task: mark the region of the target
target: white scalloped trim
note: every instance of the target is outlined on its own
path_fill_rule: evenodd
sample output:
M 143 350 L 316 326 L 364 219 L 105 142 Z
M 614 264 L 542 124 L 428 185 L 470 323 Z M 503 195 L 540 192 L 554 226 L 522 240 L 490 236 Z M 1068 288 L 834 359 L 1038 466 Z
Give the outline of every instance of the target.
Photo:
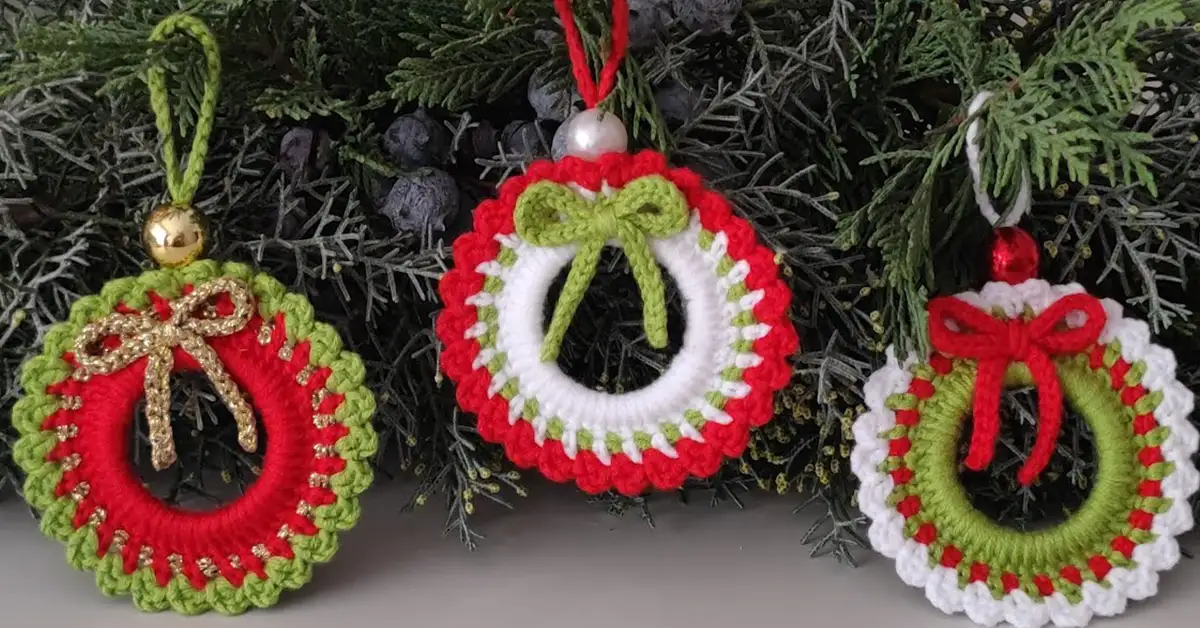
M 536 399 L 540 414 L 530 418 L 539 446 L 546 440 L 549 420 L 556 417 L 563 422 L 562 447 L 571 460 L 578 454 L 578 431 L 584 428 L 594 435 L 591 451 L 607 466 L 613 453 L 625 453 L 634 463 L 642 462 L 642 452 L 634 441 L 635 431 L 651 434 L 651 446 L 671 458 L 679 456 L 660 428 L 665 424 L 676 426 L 681 436 L 703 443 L 703 435 L 684 418 L 687 410 L 699 411 L 707 421 L 728 424 L 733 418 L 707 401 L 706 394 L 715 391 L 730 399 L 747 397 L 751 387 L 743 381 L 725 381 L 721 375 L 728 368 L 748 369 L 763 362 L 757 353 L 734 353 L 731 346 L 739 339 L 755 340 L 766 335 L 771 327 L 761 324 L 739 327 L 733 321 L 740 314 L 751 311 L 764 297 L 763 290 L 752 291 L 734 303 L 726 298 L 730 288 L 745 281 L 751 269 L 745 261 L 737 260 L 725 274 L 717 266 L 726 255 L 728 242 L 724 232 L 717 232 L 708 251 L 700 246 L 701 223 L 694 210 L 688 228 L 673 237 L 650 241 L 653 254 L 677 283 L 683 300 L 686 325 L 682 347 L 665 372 L 649 386 L 619 395 L 586 388 L 563 373 L 556 364 L 539 359 L 544 339 L 543 312 L 549 286 L 575 256 L 577 246 L 534 247 L 513 233 L 497 236 L 495 240 L 515 254 L 516 262 L 507 267 L 492 259 L 477 266 L 477 272 L 502 279 L 503 287 L 495 294 L 480 291 L 466 300 L 475 306 L 493 305 L 497 310 L 495 349 L 483 349 L 475 361 L 475 367 L 488 363 L 500 351 L 508 357 L 503 368 L 494 375 L 487 394 L 496 395 L 509 380 L 516 380 L 520 394 L 510 401 L 510 425 L 520 419 L 527 400 Z M 617 434 L 622 438 L 621 452 L 610 452 L 604 434 Z M 465 337 L 474 338 L 488 331 L 488 323 L 481 321 L 464 332 Z M 576 188 L 583 198 L 593 198 L 596 193 Z M 601 194 L 615 191 L 605 186 Z
M 1188 500 L 1200 485 L 1200 475 L 1191 460 L 1200 445 L 1200 435 L 1188 420 L 1194 405 L 1193 394 L 1177 380 L 1174 353 L 1153 343 L 1148 326 L 1141 320 L 1124 318 L 1120 304 L 1107 298 L 1101 301 L 1109 319 L 1099 342 L 1119 341 L 1124 359 L 1131 363 L 1142 361 L 1147 367 L 1141 383 L 1148 390 L 1161 392 L 1164 398 L 1154 413 L 1159 424 L 1170 427 L 1170 434 L 1161 449 L 1165 458 L 1175 464 L 1175 472 L 1162 480 L 1162 495 L 1175 500 L 1171 509 L 1154 517 L 1152 531 L 1158 539 L 1134 548 L 1135 569 L 1114 567 L 1108 575 L 1108 589 L 1087 581 L 1083 584 L 1082 604 L 1071 604 L 1062 593 L 1056 593 L 1039 604 L 1018 589 L 996 601 L 983 583 L 973 583 L 960 590 L 955 569 L 929 565 L 926 546 L 903 536 L 904 518 L 886 503 L 894 487 L 892 478 L 878 469 L 888 455 L 888 441 L 879 434 L 896 426 L 895 413 L 884 403 L 891 394 L 907 392 L 913 375 L 908 371 L 916 360 L 912 355 L 900 363 L 889 348 L 887 365 L 872 374 L 863 391 L 868 410 L 852 426 L 856 442 L 851 458 L 852 470 L 860 480 L 859 504 L 871 521 L 868 535 L 875 550 L 896 561 L 896 571 L 908 585 L 923 588 L 933 605 L 947 614 L 963 612 L 978 625 L 993 626 L 1003 621 L 1019 628 L 1038 628 L 1049 623 L 1063 627 L 1085 626 L 1094 615 L 1111 616 L 1124 612 L 1128 600 L 1141 600 L 1156 594 L 1159 571 L 1172 568 L 1181 556 L 1175 537 L 1191 529 L 1194 523 Z M 955 297 L 984 309 L 1002 308 L 1009 316 L 1018 316 L 1028 305 L 1038 314 L 1065 295 L 1086 292 L 1079 284 L 1052 285 L 1042 280 L 1031 280 L 1015 285 L 998 282 L 987 283 L 980 292 L 964 292 Z M 1068 324 L 1079 325 L 1078 319 L 1068 318 Z

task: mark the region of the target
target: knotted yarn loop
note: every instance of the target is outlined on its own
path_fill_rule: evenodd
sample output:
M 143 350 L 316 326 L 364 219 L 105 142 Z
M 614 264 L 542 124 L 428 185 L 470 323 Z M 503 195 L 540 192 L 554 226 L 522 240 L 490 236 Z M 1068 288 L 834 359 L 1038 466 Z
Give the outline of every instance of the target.
M 86 325 L 75 340 L 74 356 L 82 377 L 111 374 L 124 369 L 143 357 L 147 359 L 145 374 L 146 410 L 152 448 L 152 462 L 156 470 L 164 469 L 177 460 L 170 425 L 170 401 L 169 378 L 174 366 L 173 351 L 177 346 L 193 357 L 231 411 L 238 425 L 238 442 L 246 451 L 257 449 L 257 436 L 253 410 L 222 364 L 215 350 L 205 341 L 206 337 L 225 336 L 246 328 L 253 314 L 254 296 L 246 282 L 230 277 L 222 277 L 197 286 L 188 294 L 167 303 L 170 313 L 162 318 L 141 312 L 112 314 Z M 214 306 L 214 299 L 226 294 L 233 309 Z M 119 343 L 103 342 L 115 336 Z
M 555 360 L 569 324 L 595 273 L 600 253 L 607 242 L 614 239 L 625 252 L 643 299 L 643 322 L 648 341 L 655 348 L 666 347 L 667 341 L 665 291 L 660 270 L 649 245 L 649 239 L 670 237 L 683 231 L 689 222 L 690 212 L 686 197 L 669 181 L 658 174 L 637 178 L 608 195 L 601 194 L 592 202 L 568 186 L 548 181 L 535 182 L 523 192 L 515 204 L 514 221 L 518 236 L 536 247 L 553 247 L 575 245 L 579 247 L 558 300 L 544 341 L 541 356 L 546 362 Z
M 571 0 L 554 0 L 554 4 L 562 25 L 572 67 L 572 73 L 582 100 L 589 109 L 596 108 L 612 91 L 616 84 L 618 72 L 628 44 L 630 11 L 626 0 L 612 0 L 611 40 L 608 55 L 601 69 L 598 79 L 593 78 L 582 39 L 576 24 Z
M 1000 399 L 1008 366 L 1013 363 L 1025 363 L 1033 378 L 1039 395 L 1038 431 L 1033 448 L 1017 476 L 1023 485 L 1031 485 L 1051 459 L 1058 439 L 1063 413 L 1061 384 L 1051 356 L 1082 353 L 1097 343 L 1108 318 L 1100 301 L 1088 294 L 1073 294 L 1064 297 L 1030 320 L 994 318 L 985 311 L 955 297 L 942 297 L 932 300 L 928 306 L 930 340 L 935 350 L 948 356 L 976 360 L 977 366 L 973 411 L 974 426 L 965 465 L 972 470 L 982 470 L 991 463 L 999 433 Z M 1067 318 L 1077 312 L 1084 314 L 1083 323 L 1077 326 L 1067 326 Z
M 179 207 L 190 206 L 200 185 L 216 111 L 221 69 L 220 51 L 215 37 L 204 22 L 191 15 L 181 13 L 168 16 L 155 27 L 150 36 L 151 43 L 163 43 L 178 32 L 186 33 L 199 43 L 204 54 L 206 71 L 191 147 L 186 160 L 186 167 L 181 171 L 174 137 L 173 122 L 165 67 L 156 63 L 147 69 L 145 78 L 149 91 L 150 102 L 162 143 L 162 152 L 168 188 L 173 204 Z

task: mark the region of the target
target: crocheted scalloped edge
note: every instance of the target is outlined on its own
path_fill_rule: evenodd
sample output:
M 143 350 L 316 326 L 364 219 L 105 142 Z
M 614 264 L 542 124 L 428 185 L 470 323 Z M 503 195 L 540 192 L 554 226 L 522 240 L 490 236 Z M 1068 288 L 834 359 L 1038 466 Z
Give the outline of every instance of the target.
M 1200 435 L 1187 419 L 1194 405 L 1193 394 L 1175 378 L 1175 356 L 1167 349 L 1152 343 L 1149 328 L 1142 320 L 1123 318 L 1121 305 L 1109 299 L 1102 300 L 1108 319 L 1098 343 L 1119 346 L 1122 358 L 1131 364 L 1140 362 L 1146 365 L 1141 384 L 1149 391 L 1161 392 L 1162 400 L 1153 413 L 1157 421 L 1171 431 L 1161 447 L 1163 457 L 1174 465 L 1174 472 L 1161 483 L 1163 496 L 1174 501 L 1168 511 L 1154 516 L 1155 540 L 1133 548 L 1134 569 L 1115 566 L 1107 575 L 1107 587 L 1087 580 L 1082 586 L 1082 603 L 1072 604 L 1060 591 L 1036 601 L 1018 587 L 997 600 L 982 581 L 960 588 L 956 569 L 930 564 L 928 547 L 904 535 L 904 521 L 887 502 L 896 484 L 890 475 L 881 471 L 880 464 L 889 456 L 888 440 L 880 435 L 896 426 L 896 413 L 886 405 L 889 396 L 907 391 L 913 378 L 910 368 L 918 361 L 915 355 L 900 362 L 889 349 L 887 364 L 871 376 L 863 391 L 868 411 L 853 424 L 856 443 L 851 458 L 852 469 L 862 484 L 858 494 L 861 509 L 872 521 L 869 535 L 875 550 L 896 561 L 896 571 L 908 585 L 924 589 L 933 605 L 948 614 L 963 612 L 976 624 L 991 626 L 1004 621 L 1020 628 L 1038 628 L 1052 622 L 1058 626 L 1083 626 L 1095 615 L 1110 616 L 1122 613 L 1128 600 L 1142 600 L 1157 593 L 1157 572 L 1173 567 L 1180 556 L 1176 536 L 1192 528 L 1193 519 L 1188 500 L 1200 484 L 1200 475 L 1190 459 L 1200 446 Z M 1041 280 L 1030 280 L 1017 285 L 995 282 L 987 284 L 980 292 L 964 292 L 955 297 L 986 310 L 1000 309 L 1008 317 L 1019 317 L 1027 306 L 1037 315 L 1065 295 L 1086 292 L 1079 284 L 1053 285 Z
M 500 187 L 499 198 L 482 202 L 474 212 L 474 229 L 454 242 L 454 268 L 447 272 L 438 286 L 445 307 L 437 318 L 437 333 L 444 346 L 440 368 L 455 382 L 459 406 L 477 415 L 482 438 L 503 445 L 510 460 L 522 468 L 537 467 L 543 475 L 559 483 L 574 480 L 583 491 L 594 494 L 613 489 L 627 495 L 638 495 L 650 486 L 663 491 L 682 486 L 688 475 L 707 478 L 718 470 L 725 457 L 739 457 L 748 445 L 751 428 L 767 423 L 774 415 L 773 395 L 790 381 L 789 357 L 797 350 L 798 340 L 788 314 L 791 292 L 780 278 L 773 251 L 760 244 L 750 223 L 733 215 L 726 199 L 706 188 L 700 177 L 687 169 L 671 169 L 663 155 L 647 150 L 636 155 L 612 154 L 593 162 L 570 157 L 558 162 L 535 162 L 525 175 L 508 180 Z M 514 233 L 513 210 L 517 197 L 533 182 L 548 180 L 563 184 L 574 183 L 588 189 L 600 189 L 604 183 L 617 188 L 636 177 L 659 174 L 681 189 L 706 232 L 725 234 L 728 244 L 727 254 L 736 261 L 745 261 L 751 269 L 745 281 L 750 290 L 764 290 L 765 296 L 753 309 L 759 323 L 771 327 L 767 335 L 755 341 L 754 350 L 764 361 L 743 373 L 743 380 L 752 387 L 749 396 L 729 400 L 722 409 L 733 419 L 725 425 L 709 421 L 699 431 L 702 439 L 682 438 L 675 443 L 675 458 L 653 448 L 644 451 L 639 464 L 624 453 L 614 453 L 607 465 L 591 451 L 581 450 L 572 460 L 559 441 L 549 438 L 538 444 L 534 428 L 526 419 L 510 423 L 508 403 L 500 394 L 488 394 L 490 374 L 485 365 L 472 366 L 481 348 L 476 340 L 464 337 L 465 331 L 477 322 L 476 310 L 466 299 L 482 290 L 487 277 L 477 270 L 481 263 L 496 259 L 501 248 L 494 236 Z
M 338 533 L 352 528 L 361 514 L 358 496 L 370 486 L 373 474 L 368 462 L 379 446 L 371 421 L 375 408 L 374 397 L 364 385 L 365 369 L 359 356 L 343 349 L 339 334 L 331 326 L 313 320 L 313 308 L 304 296 L 290 292 L 274 278 L 237 263 L 219 263 L 207 260 L 176 269 L 157 270 L 108 282 L 98 294 L 82 297 L 73 304 L 68 320 L 52 326 L 44 340 L 44 351 L 24 365 L 21 380 L 26 395 L 15 404 L 11 418 L 20 435 L 14 449 L 14 458 L 27 475 L 23 497 L 41 514 L 58 507 L 67 510 L 65 517 L 42 517 L 42 532 L 67 544 L 67 560 L 79 570 L 96 570 L 98 584 L 108 596 L 131 592 L 135 605 L 146 612 L 171 609 L 182 614 L 196 614 L 211 610 L 236 616 L 252 607 L 264 608 L 276 604 L 284 589 L 297 589 L 312 578 L 312 565 L 329 561 L 336 550 Z M 185 286 L 224 276 L 246 280 L 256 297 L 259 313 L 265 321 L 282 314 L 289 343 L 309 342 L 309 363 L 331 371 L 324 388 L 343 396 L 334 416 L 348 430 L 335 444 L 335 451 L 345 463 L 344 469 L 329 478 L 329 488 L 336 496 L 336 503 L 315 507 L 312 518 L 318 532 L 314 536 L 296 535 L 289 540 L 294 558 L 274 556 L 265 561 L 266 580 L 248 572 L 239 588 L 220 575 L 211 578 L 203 590 L 195 589 L 183 574 L 174 575 L 166 587 L 159 586 L 150 567 L 140 567 L 128 575 L 119 568 L 101 572 L 103 559 L 97 558 L 98 537 L 91 525 L 75 529 L 71 522 L 76 505 L 69 494 L 58 498 L 54 491 L 64 473 L 60 464 L 46 459 L 57 440 L 56 432 L 42 430 L 43 421 L 57 408 L 57 400 L 46 389 L 69 378 L 72 369 L 61 355 L 71 351 L 74 339 L 85 324 L 113 312 L 119 303 L 139 310 L 149 305 L 149 291 L 170 299 L 179 296 Z

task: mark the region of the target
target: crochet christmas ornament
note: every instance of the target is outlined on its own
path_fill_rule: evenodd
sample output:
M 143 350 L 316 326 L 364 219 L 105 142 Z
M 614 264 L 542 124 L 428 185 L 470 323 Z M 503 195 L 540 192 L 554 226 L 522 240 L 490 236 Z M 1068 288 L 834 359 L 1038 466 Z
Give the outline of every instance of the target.
M 862 482 L 857 501 L 871 521 L 869 537 L 874 549 L 895 560 L 898 574 L 905 583 L 924 589 L 929 600 L 945 613 L 965 613 L 973 622 L 989 626 L 1004 622 L 1023 628 L 1086 625 L 1095 614 L 1107 616 L 1123 613 L 1127 602 L 1155 595 L 1159 571 L 1171 568 L 1181 555 L 1175 537 L 1194 525 L 1189 501 L 1200 481 L 1191 459 L 1200 440 L 1188 417 L 1193 408 L 1193 394 L 1176 379 L 1174 354 L 1152 342 L 1147 324 L 1124 316 L 1120 304 L 1088 295 L 1080 285 L 1055 285 L 1033 278 L 1036 248 L 1012 245 L 1027 236 L 1006 225 L 993 255 L 995 280 L 978 291 L 935 299 L 927 306 L 932 353 L 899 360 L 889 353 L 888 364 L 871 376 L 863 392 L 869 410 L 855 421 L 852 469 Z M 999 431 L 1000 396 L 1004 387 L 1035 386 L 1039 397 L 1038 435 L 1017 479 L 1031 485 L 1054 454 L 1066 400 L 1085 419 L 1094 438 L 1097 470 L 1088 499 L 1063 523 L 1041 531 L 1021 532 L 1000 526 L 974 508 L 959 478 L 958 444 L 968 415 L 972 416 L 971 439 L 964 466 L 981 471 L 990 463 Z
M 76 568 L 95 572 L 97 585 L 106 595 L 130 595 L 139 609 L 194 614 L 211 609 L 228 615 L 275 604 L 283 590 L 298 588 L 311 578 L 313 564 L 328 561 L 337 549 L 337 534 L 352 527 L 359 515 L 358 497 L 373 477 L 368 462 L 378 444 L 370 423 L 375 401 L 363 385 L 364 367 L 358 356 L 343 350 L 335 329 L 313 320 L 313 308 L 303 296 L 290 293 L 277 280 L 238 264 L 201 261 L 170 262 L 187 232 L 177 219 L 150 225 L 174 233 L 151 252 L 166 268 L 108 282 L 99 293 L 75 301 L 68 320 L 52 327 L 45 336 L 43 353 L 27 362 L 22 375 L 25 396 L 16 403 L 11 418 L 20 435 L 13 456 L 27 474 L 23 495 L 40 514 L 42 532 L 66 544 L 68 561 Z M 144 397 L 153 465 L 162 470 L 176 460 L 171 431 L 169 379 L 173 373 L 196 371 L 207 377 L 238 423 L 238 442 L 247 452 L 259 449 L 258 419 L 266 439 L 260 475 L 243 496 L 210 512 L 187 511 L 162 503 L 145 488 L 132 463 L 129 435 L 139 402 Z M 198 39 L 213 59 L 216 44 L 203 24 L 186 16 L 173 16 L 155 30 L 156 40 L 182 29 Z M 171 189 L 174 200 L 189 199 L 199 177 Z M 172 214 L 187 213 L 185 200 Z M 199 124 L 198 135 L 207 135 L 206 123 Z
M 779 276 L 773 253 L 758 242 L 750 224 L 732 214 L 728 203 L 690 171 L 668 167 L 665 156 L 649 151 L 631 155 L 624 152 L 625 130 L 613 116 L 590 109 L 577 116 L 571 134 L 572 155 L 556 162 L 535 162 L 524 175 L 504 182 L 496 199 L 485 201 L 474 212 L 474 228 L 454 243 L 454 266 L 439 283 L 445 307 L 436 324 L 443 345 L 442 369 L 456 383 L 459 405 L 477 416 L 481 437 L 504 446 L 507 456 L 520 467 L 536 467 L 553 481 L 573 481 L 591 494 L 611 489 L 633 496 L 651 487 L 662 490 L 680 487 L 688 476 L 707 477 L 716 472 L 724 457 L 742 454 L 752 429 L 773 417 L 773 394 L 789 381 L 788 357 L 797 349 L 797 338 L 788 315 L 790 292 Z M 589 389 L 564 374 L 554 361 L 567 326 L 595 271 L 599 253 L 608 244 L 622 247 L 641 292 L 646 340 L 654 347 L 666 346 L 666 309 L 659 263 L 676 282 L 682 297 L 686 328 L 681 348 L 662 377 L 643 389 L 618 395 Z M 590 83 L 580 47 L 572 45 L 580 91 L 591 108 L 610 87 L 619 54 L 604 67 L 610 86 L 601 90 Z M 543 308 L 552 282 L 567 266 L 570 270 L 547 327 L 543 328 Z M 614 50 L 621 50 L 623 0 L 614 1 Z M 557 2 L 570 41 L 578 41 L 567 1 Z M 611 148 L 598 155 L 589 154 L 596 145 Z

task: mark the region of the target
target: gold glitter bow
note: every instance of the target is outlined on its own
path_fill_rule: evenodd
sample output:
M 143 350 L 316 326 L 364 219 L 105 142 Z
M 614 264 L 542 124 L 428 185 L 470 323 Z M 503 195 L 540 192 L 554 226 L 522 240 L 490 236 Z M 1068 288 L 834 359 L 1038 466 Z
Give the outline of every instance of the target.
M 85 374 L 113 374 L 143 357 L 147 358 L 144 383 L 153 465 L 156 470 L 165 469 L 177 459 L 170 424 L 170 402 L 169 379 L 174 364 L 173 349 L 178 346 L 194 358 L 233 414 L 238 426 L 238 442 L 247 452 L 257 449 L 257 437 L 253 410 L 225 369 L 215 350 L 205 342 L 205 337 L 224 336 L 241 330 L 248 324 L 253 312 L 253 296 L 247 284 L 238 279 L 223 277 L 195 287 L 193 292 L 170 302 L 171 315 L 165 320 L 146 313 L 112 314 L 84 326 L 75 343 L 76 362 Z M 230 316 L 220 316 L 211 305 L 211 298 L 227 293 L 235 309 Z M 120 337 L 120 345 L 110 349 L 99 344 L 102 339 L 111 336 Z

